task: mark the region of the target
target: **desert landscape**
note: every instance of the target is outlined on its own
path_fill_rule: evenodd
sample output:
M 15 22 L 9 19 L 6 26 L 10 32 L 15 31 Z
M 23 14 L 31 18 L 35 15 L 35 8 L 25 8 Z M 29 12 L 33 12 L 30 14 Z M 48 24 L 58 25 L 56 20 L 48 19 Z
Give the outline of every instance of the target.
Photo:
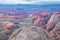
M 4 12 L 0 12 L 0 40 L 60 40 L 60 12 L 56 12 L 42 11 L 38 11 L 31 13 L 33 14 L 29 14 L 25 11 L 17 10 L 12 11 L 10 10 L 11 11 L 8 10 Z

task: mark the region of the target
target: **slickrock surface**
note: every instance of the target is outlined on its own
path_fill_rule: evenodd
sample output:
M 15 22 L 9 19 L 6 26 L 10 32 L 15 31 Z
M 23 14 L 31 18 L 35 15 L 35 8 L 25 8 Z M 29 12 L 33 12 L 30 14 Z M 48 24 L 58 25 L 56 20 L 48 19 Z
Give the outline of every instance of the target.
M 40 27 L 37 27 L 32 25 L 32 26 L 23 27 L 21 31 L 21 29 L 15 31 L 18 33 L 16 35 L 12 34 L 14 36 L 11 36 L 9 40 L 54 40 L 54 39 L 50 37 L 48 32 L 44 29 Z

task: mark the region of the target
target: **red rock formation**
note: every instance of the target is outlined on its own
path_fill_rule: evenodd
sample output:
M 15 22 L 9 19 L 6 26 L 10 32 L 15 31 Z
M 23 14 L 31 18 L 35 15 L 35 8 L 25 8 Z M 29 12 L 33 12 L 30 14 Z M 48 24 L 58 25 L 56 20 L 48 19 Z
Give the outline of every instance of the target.
M 5 11 L 3 15 L 3 12 L 1 15 L 0 13 L 1 17 L 0 15 L 1 18 L 2 16 L 5 17 L 12 18 L 16 18 L 14 17 L 21 19 L 26 18 L 28 16 L 26 12 L 24 11 L 19 11 L 21 10 L 17 11 L 19 10 L 13 10 L 15 11 L 7 10 L 9 11 Z M 4 15 L 5 15 L 6 16 L 4 16 Z
M 40 25 L 41 26 L 46 25 L 46 24 L 51 16 L 52 14 L 49 12 L 38 12 L 34 14 L 32 18 L 34 25 Z
M 50 19 L 46 25 L 47 30 L 50 31 L 55 27 L 56 23 L 58 23 L 60 20 L 59 16 L 60 18 L 60 13 L 55 13 L 57 14 L 53 14 Z
M 6 21 L 2 21 L 4 22 L 0 23 L 0 40 L 7 40 L 12 32 L 12 29 L 17 27 L 16 24 L 12 23 L 14 22 Z
M 34 25 L 37 25 L 41 19 L 40 16 L 34 16 L 34 19 L 37 19 L 35 20 L 34 21 Z
M 2 21 L 2 25 L 6 27 L 7 28 L 11 29 L 12 28 L 16 28 L 18 26 L 12 22 L 8 21 L 4 21 L 3 23 Z
M 59 40 L 60 38 L 60 21 L 59 24 L 58 22 L 52 31 L 50 31 L 50 36 L 53 37 L 57 38 Z

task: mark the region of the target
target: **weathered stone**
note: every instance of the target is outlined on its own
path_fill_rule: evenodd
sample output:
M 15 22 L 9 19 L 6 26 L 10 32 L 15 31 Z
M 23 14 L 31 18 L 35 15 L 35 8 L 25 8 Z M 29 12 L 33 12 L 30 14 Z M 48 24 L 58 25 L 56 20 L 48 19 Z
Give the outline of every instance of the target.
M 13 28 L 16 28 L 18 26 L 12 22 L 8 21 L 2 21 L 4 22 L 0 22 L 0 40 L 7 40 L 10 36 L 13 30 Z
M 51 31 L 60 20 L 59 16 L 57 14 L 53 14 L 50 19 L 46 25 L 47 30 L 50 31 Z
M 50 36 L 53 37 L 57 38 L 59 40 L 60 38 L 60 21 L 59 24 L 58 22 L 52 31 L 50 31 Z
M 50 18 L 52 14 L 53 13 L 47 12 L 38 12 L 32 16 L 32 18 L 34 25 L 38 25 L 38 26 L 46 28 L 45 27 L 46 24 Z M 43 26 L 43 25 L 44 25 L 45 26 Z
M 21 31 L 21 29 L 15 31 L 18 33 L 14 35 L 15 34 L 11 34 L 14 36 L 11 36 L 9 40 L 54 40 L 54 39 L 50 37 L 48 32 L 44 29 L 39 27 L 34 26 L 31 26 L 27 27 L 23 27 Z
M 2 26 L 2 23 L 0 23 L 0 40 L 7 40 L 8 39 L 10 34 L 10 29 L 9 31 L 6 27 Z M 8 36 L 8 34 L 9 34 L 9 35 Z

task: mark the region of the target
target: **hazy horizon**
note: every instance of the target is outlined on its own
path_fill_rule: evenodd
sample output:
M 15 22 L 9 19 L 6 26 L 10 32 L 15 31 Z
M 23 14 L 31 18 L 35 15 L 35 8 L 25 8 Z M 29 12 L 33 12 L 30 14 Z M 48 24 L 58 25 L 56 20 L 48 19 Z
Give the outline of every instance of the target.
M 60 4 L 60 0 L 0 0 L 0 4 Z

